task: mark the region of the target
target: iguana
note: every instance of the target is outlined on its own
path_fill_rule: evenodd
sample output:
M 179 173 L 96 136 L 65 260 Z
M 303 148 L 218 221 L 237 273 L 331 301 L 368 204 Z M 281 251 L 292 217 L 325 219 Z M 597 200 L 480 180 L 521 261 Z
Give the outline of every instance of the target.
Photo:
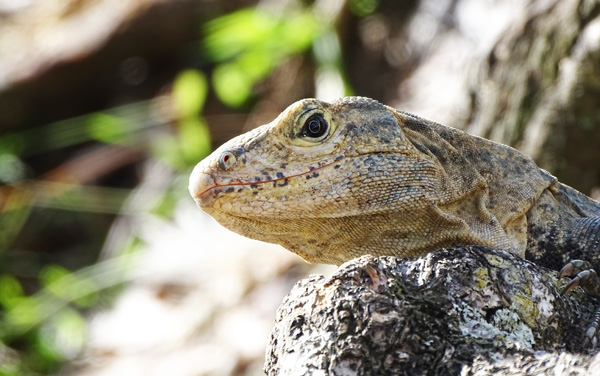
M 581 285 L 591 296 L 600 297 L 600 290 L 594 268 L 600 266 L 600 203 L 565 185 L 517 150 L 389 107 L 369 98 L 348 97 L 329 103 L 313 99 L 301 100 L 291 105 L 272 122 L 230 140 L 197 165 L 190 176 L 189 190 L 197 205 L 228 229 L 251 238 L 282 245 L 309 262 L 339 264 L 364 254 L 378 256 L 419 257 L 439 248 L 469 245 L 486 245 L 506 250 L 539 265 L 561 271 L 561 275 L 576 276 L 566 288 Z

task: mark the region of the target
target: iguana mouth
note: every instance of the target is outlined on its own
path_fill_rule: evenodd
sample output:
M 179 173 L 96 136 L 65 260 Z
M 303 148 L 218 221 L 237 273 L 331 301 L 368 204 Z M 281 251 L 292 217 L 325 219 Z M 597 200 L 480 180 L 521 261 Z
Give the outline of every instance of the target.
M 254 189 L 260 185 L 271 183 L 275 186 L 284 186 L 288 184 L 289 179 L 304 176 L 308 179 L 318 177 L 319 173 L 317 171 L 337 163 L 342 158 L 337 158 L 334 161 L 317 167 L 311 168 L 307 171 L 300 173 L 286 176 L 281 173 L 276 173 L 277 179 L 258 180 L 251 182 L 243 182 L 220 185 L 216 183 L 214 178 L 211 174 L 203 172 L 193 172 L 190 177 L 189 190 L 197 205 L 201 208 L 206 208 L 211 206 L 221 191 L 227 193 L 234 192 L 236 187 L 242 187 L 249 186 Z

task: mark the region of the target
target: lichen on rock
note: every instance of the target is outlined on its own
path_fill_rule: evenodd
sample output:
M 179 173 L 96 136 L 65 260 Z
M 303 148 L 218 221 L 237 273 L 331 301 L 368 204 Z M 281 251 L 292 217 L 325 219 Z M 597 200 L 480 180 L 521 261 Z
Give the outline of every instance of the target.
M 576 366 L 581 370 L 588 370 L 594 359 L 582 349 L 583 335 L 595 308 L 593 300 L 578 291 L 561 296 L 560 291 L 566 281 L 557 281 L 556 272 L 545 269 L 505 252 L 487 247 L 470 246 L 436 251 L 420 259 L 363 256 L 345 263 L 330 277 L 314 276 L 298 282 L 279 308 L 268 348 L 265 370 L 270 375 L 321 375 L 428 374 L 432 375 L 485 374 L 497 363 L 514 372 L 514 364 L 526 364 L 530 373 L 539 362 L 540 371 L 550 362 Z

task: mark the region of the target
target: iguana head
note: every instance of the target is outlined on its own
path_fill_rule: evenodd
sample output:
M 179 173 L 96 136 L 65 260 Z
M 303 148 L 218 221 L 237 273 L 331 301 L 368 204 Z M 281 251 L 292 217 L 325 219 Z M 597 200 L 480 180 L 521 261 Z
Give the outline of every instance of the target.
M 340 185 L 344 179 L 359 173 L 363 167 L 352 165 L 352 158 L 371 155 L 378 152 L 408 154 L 412 151 L 398 126 L 396 117 L 386 107 L 368 98 L 350 97 L 333 103 L 328 103 L 313 99 L 305 99 L 291 105 L 273 121 L 227 142 L 198 164 L 191 175 L 189 189 L 199 206 L 209 212 L 216 210 L 236 212 L 246 215 L 259 215 L 265 208 L 260 202 L 274 202 L 297 201 L 298 207 L 294 207 L 294 202 L 277 205 L 269 212 L 291 216 L 295 212 L 304 217 L 307 209 L 320 209 L 318 215 L 323 216 L 321 211 L 332 205 L 317 204 L 317 198 L 329 192 L 332 185 Z M 219 204 L 231 203 L 232 207 L 227 209 L 219 208 Z
M 515 150 L 393 109 L 369 98 L 349 97 L 328 103 L 314 99 L 307 99 L 294 103 L 273 121 L 227 142 L 196 166 L 190 177 L 189 191 L 199 207 L 228 229 L 248 237 L 282 245 L 308 261 L 338 264 L 364 254 L 416 257 L 438 248 L 457 245 L 478 244 L 521 249 L 527 238 L 523 231 L 524 215 L 537 195 L 549 184 L 532 161 Z M 512 228 L 508 238 L 503 229 Z
M 373 254 L 385 239 L 375 242 L 371 238 L 381 235 L 381 230 L 370 229 L 380 221 L 389 222 L 385 215 L 402 209 L 415 212 L 426 203 L 428 195 L 439 189 L 433 171 L 436 167 L 424 158 L 406 138 L 400 126 L 398 113 L 372 99 L 357 97 L 349 97 L 330 103 L 309 98 L 291 105 L 272 122 L 230 140 L 197 165 L 190 177 L 189 190 L 197 205 L 228 229 L 248 237 L 283 245 L 311 262 L 339 263 L 368 251 L 352 252 L 352 248 L 370 249 Z

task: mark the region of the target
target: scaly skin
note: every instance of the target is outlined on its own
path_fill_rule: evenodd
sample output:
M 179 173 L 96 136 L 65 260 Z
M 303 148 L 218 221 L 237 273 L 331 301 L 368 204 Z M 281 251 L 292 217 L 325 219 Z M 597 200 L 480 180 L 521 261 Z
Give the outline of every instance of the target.
M 282 245 L 309 262 L 338 264 L 365 254 L 405 257 L 419 257 L 438 248 L 478 244 L 503 249 L 541 265 L 560 271 L 560 276 L 574 276 L 564 291 L 580 285 L 590 295 L 600 299 L 600 284 L 595 269 L 600 271 L 600 203 L 561 183 L 517 150 L 390 108 L 368 98 L 349 97 L 330 103 L 309 99 L 294 103 L 272 122 L 229 141 L 196 166 L 190 178 L 189 190 L 198 205 L 226 228 L 248 237 Z M 585 344 L 595 344 L 600 321 L 600 308 L 585 336 Z
M 596 265 L 600 223 L 600 204 L 561 183 L 526 156 L 512 148 L 398 111 L 367 98 L 349 97 L 330 103 L 307 99 L 294 103 L 272 122 L 229 141 L 196 166 L 190 178 L 189 191 L 200 207 L 228 229 L 248 237 L 282 245 L 309 262 L 338 264 L 367 253 L 377 256 L 418 257 L 439 248 L 473 244 L 487 245 L 506 250 L 545 266 L 558 270 L 572 258 L 582 258 Z

